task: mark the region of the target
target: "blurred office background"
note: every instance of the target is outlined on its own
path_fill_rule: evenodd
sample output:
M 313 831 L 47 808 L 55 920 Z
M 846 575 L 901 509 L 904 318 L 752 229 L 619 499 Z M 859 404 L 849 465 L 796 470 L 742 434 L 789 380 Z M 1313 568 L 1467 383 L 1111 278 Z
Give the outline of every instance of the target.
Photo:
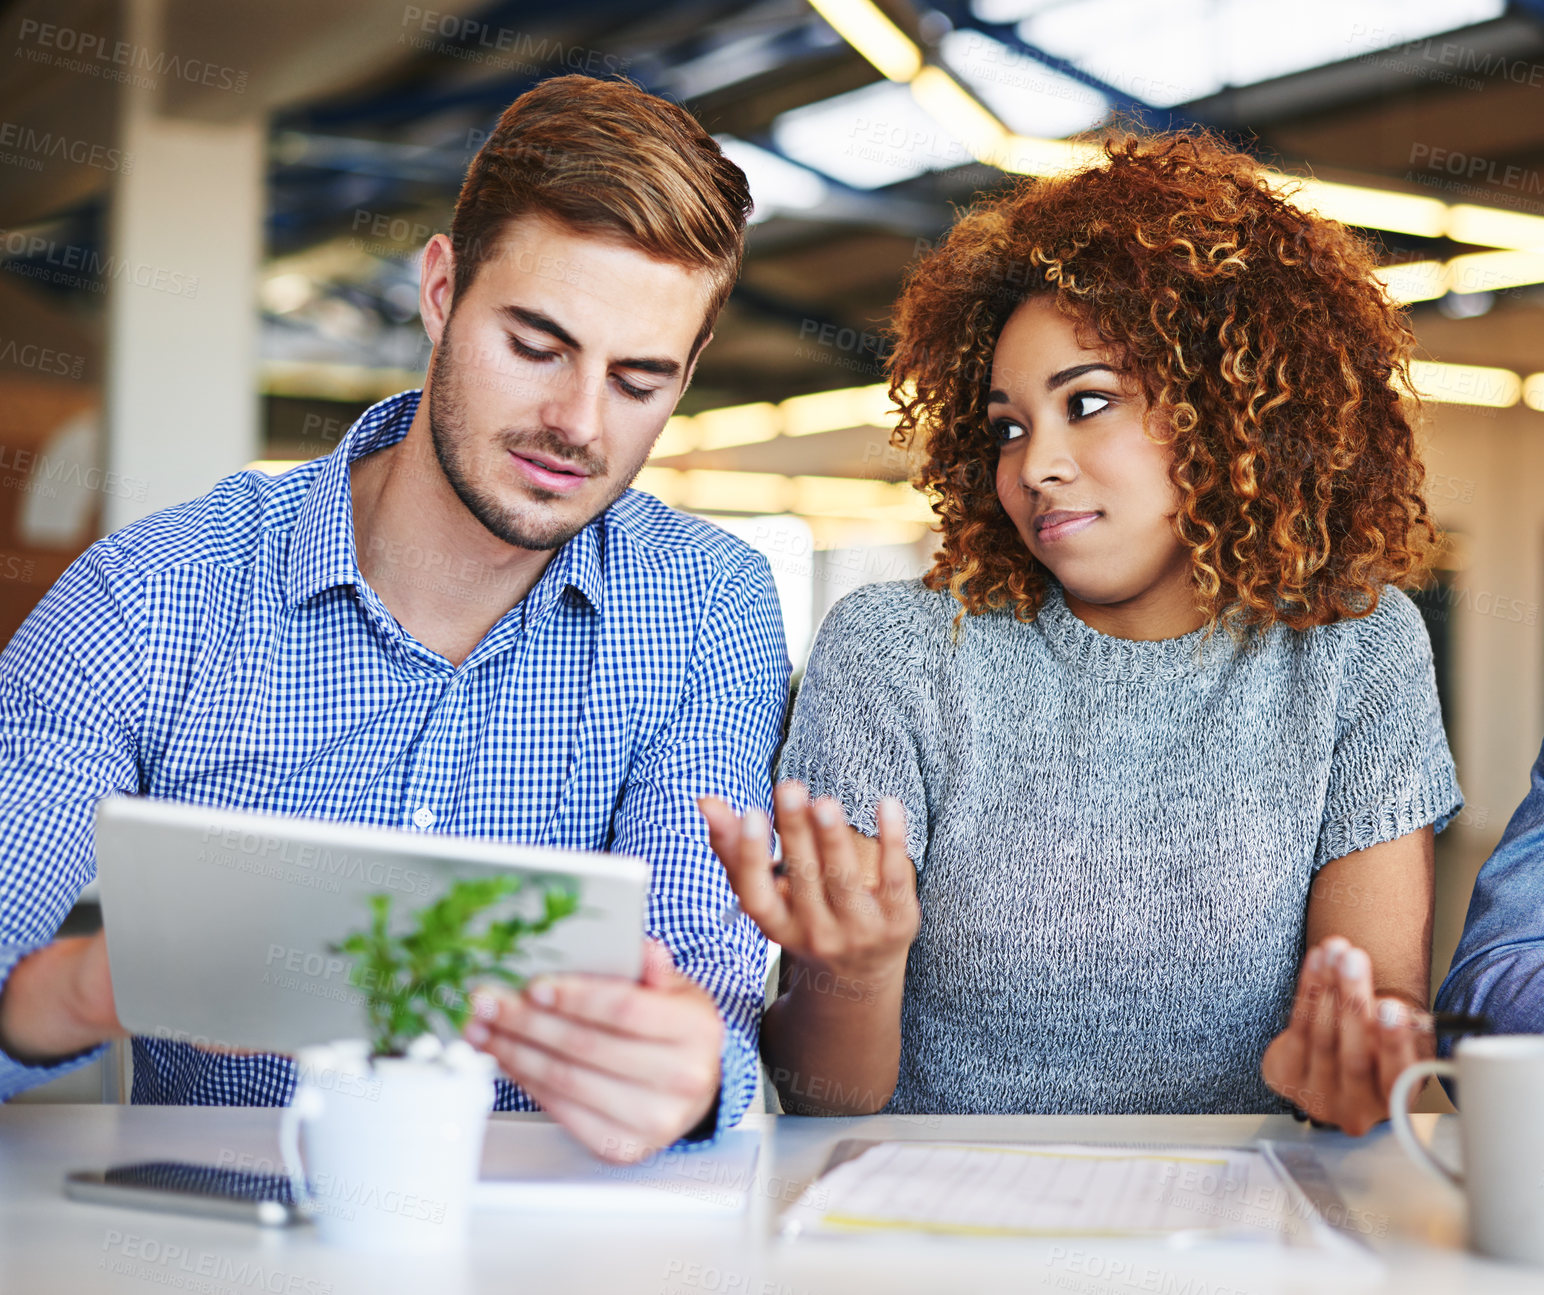
M 939 0 L 762 0 L 753 3 L 488 0 L 8 0 L 0 14 L 0 643 L 68 564 L 95 537 L 256 462 L 271 470 L 329 451 L 368 403 L 421 382 L 429 351 L 416 315 L 418 256 L 429 234 L 444 230 L 465 167 L 505 105 L 538 80 L 564 72 L 625 76 L 688 105 L 748 172 L 757 205 L 744 280 L 639 485 L 738 532 L 772 558 L 797 667 L 825 610 L 851 586 L 920 574 L 933 547 L 928 512 L 887 440 L 883 327 L 904 270 L 975 193 L 1076 158 L 1064 138 L 1119 115 L 1157 127 L 1198 121 L 1220 129 L 1307 183 L 1297 198 L 1377 239 L 1391 290 L 1408 303 L 1421 344 L 1431 506 L 1450 543 L 1437 585 L 1419 595 L 1435 647 L 1445 718 L 1469 807 L 1439 841 L 1434 976 L 1445 973 L 1476 871 L 1523 795 L 1544 721 L 1544 0 Z

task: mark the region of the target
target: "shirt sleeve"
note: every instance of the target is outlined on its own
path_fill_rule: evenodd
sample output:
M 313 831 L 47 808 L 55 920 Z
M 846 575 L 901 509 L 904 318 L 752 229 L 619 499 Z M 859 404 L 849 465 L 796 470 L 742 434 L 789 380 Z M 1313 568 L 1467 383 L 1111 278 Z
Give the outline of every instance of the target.
M 1543 746 L 1532 769 L 1529 790 L 1493 852 L 1478 873 L 1459 946 L 1435 1001 L 1438 1009 L 1487 1016 L 1498 1033 L 1544 1033 L 1544 750 Z M 1443 1039 L 1442 1053 L 1446 1054 L 1451 1040 Z
M 758 928 L 744 915 L 727 927 L 721 917 L 735 899 L 727 877 L 710 846 L 706 824 L 694 802 L 701 795 L 719 795 L 741 812 L 754 806 L 770 814 L 772 760 L 784 718 L 790 669 L 780 611 L 768 563 L 758 554 L 723 580 L 711 598 L 694 648 L 683 698 L 675 715 L 635 758 L 613 821 L 612 850 L 645 858 L 652 868 L 648 915 L 649 932 L 669 946 L 679 970 L 705 987 L 717 1001 L 726 1026 L 720 1093 L 712 1137 L 736 1124 L 751 1103 L 760 1073 L 758 1040 L 766 974 L 767 943 Z
M 804 782 L 812 798 L 830 796 L 843 805 L 850 824 L 865 835 L 878 836 L 877 803 L 884 795 L 898 798 L 905 808 L 908 854 L 919 872 L 923 866 L 930 823 L 928 791 L 938 789 L 938 777 L 929 777 L 926 702 L 917 683 L 916 644 L 905 631 L 906 617 L 890 604 L 898 586 L 873 586 L 850 593 L 834 605 L 819 628 L 794 706 L 788 737 L 779 761 L 778 777 Z
M 1392 585 L 1384 585 L 1376 611 L 1362 619 L 1342 623 L 1354 637 L 1344 663 L 1336 735 L 1314 867 L 1433 824 L 1439 833 L 1464 805 L 1441 717 L 1430 641 L 1419 612 L 1410 598 Z
M 136 731 L 145 696 L 141 678 L 142 638 L 134 626 L 132 609 L 123 599 L 111 549 L 99 543 L 76 561 L 42 600 L 0 655 L 0 994 L 15 964 L 50 941 L 85 885 L 94 877 L 93 814 L 96 801 L 107 793 L 140 791 Z M 0 1052 L 0 1101 L 85 1063 L 101 1052 L 98 1047 L 54 1065 L 28 1066 Z

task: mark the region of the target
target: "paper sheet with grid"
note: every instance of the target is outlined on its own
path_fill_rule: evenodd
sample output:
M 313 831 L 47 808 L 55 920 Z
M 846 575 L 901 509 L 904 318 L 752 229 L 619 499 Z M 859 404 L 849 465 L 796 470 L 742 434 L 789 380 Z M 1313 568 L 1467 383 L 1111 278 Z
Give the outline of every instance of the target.
M 1072 1144 L 976 1144 L 929 1142 L 878 1142 L 820 1176 L 784 1217 L 784 1231 L 793 1234 L 898 1231 L 977 1236 L 1024 1237 L 1088 1236 L 1157 1238 L 1204 1235 L 1302 1245 L 1305 1217 L 1313 1212 L 1260 1151 L 1247 1148 L 1134 1149 Z

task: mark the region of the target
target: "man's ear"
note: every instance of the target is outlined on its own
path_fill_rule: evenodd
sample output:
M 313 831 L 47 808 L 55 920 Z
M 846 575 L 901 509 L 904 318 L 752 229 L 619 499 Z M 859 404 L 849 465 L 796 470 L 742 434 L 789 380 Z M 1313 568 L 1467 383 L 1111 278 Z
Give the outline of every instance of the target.
M 454 264 L 450 240 L 446 235 L 436 233 L 426 244 L 421 262 L 419 296 L 420 318 L 431 343 L 437 347 L 453 310 Z

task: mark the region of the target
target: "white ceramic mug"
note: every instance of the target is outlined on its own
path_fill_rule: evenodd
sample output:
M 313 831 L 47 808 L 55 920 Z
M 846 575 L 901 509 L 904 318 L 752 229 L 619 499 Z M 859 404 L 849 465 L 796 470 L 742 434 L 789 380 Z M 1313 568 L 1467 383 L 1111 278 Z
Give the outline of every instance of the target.
M 1544 1035 L 1467 1036 L 1456 1043 L 1454 1060 L 1423 1060 L 1403 1070 L 1390 1097 L 1392 1126 L 1400 1145 L 1417 1164 L 1463 1191 L 1467 1201 L 1469 1243 L 1473 1250 L 1495 1258 L 1544 1265 Z M 1413 1087 L 1428 1074 L 1457 1078 L 1463 1172 L 1442 1164 L 1415 1135 L 1409 1120 L 1409 1103 Z
M 363 1046 L 345 1043 L 302 1049 L 296 1056 L 299 1079 L 292 1102 L 281 1118 L 280 1146 L 297 1201 L 315 1221 L 324 1240 L 349 1245 L 433 1251 L 459 1242 L 466 1233 L 472 1188 L 478 1175 L 487 1116 L 494 1100 L 493 1058 L 467 1049 L 455 1065 L 405 1058 L 369 1059 Z M 299 1144 L 304 1131 L 305 1157 Z

